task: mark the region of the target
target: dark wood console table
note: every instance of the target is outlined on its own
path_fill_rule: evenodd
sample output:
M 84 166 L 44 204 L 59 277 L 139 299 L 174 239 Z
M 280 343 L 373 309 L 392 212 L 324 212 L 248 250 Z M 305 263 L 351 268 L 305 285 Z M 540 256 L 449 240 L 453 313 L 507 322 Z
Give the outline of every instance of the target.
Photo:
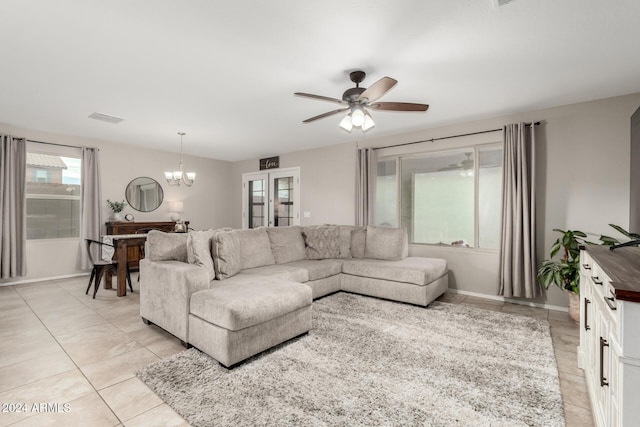
M 176 223 L 173 221 L 156 221 L 152 222 L 106 222 L 106 236 L 111 237 L 115 248 L 114 252 L 113 259 L 118 261 L 117 276 L 118 287 L 117 290 L 117 296 L 126 296 L 126 265 L 130 269 L 139 269 L 139 260 L 144 257 L 144 245 L 146 241 L 146 233 L 151 230 L 157 230 L 165 232 L 173 232 Z M 107 273 L 104 285 L 105 289 L 112 289 L 112 275 Z M 185 221 L 186 226 L 188 227 L 189 222 Z M 118 238 L 119 235 L 123 237 Z

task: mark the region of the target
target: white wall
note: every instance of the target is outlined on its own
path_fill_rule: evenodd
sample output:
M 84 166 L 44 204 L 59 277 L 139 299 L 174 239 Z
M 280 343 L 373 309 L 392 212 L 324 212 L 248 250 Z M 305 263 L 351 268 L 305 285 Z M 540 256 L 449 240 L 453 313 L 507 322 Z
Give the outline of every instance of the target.
M 137 221 L 169 221 L 168 201 L 180 200 L 184 202 L 183 218 L 190 221 L 190 227 L 197 229 L 215 228 L 233 225 L 233 212 L 228 206 L 228 201 L 232 196 L 233 189 L 229 184 L 228 179 L 231 173 L 231 163 L 223 161 L 187 156 L 183 157 L 187 170 L 197 172 L 197 182 L 191 187 L 168 187 L 163 174 L 164 170 L 174 170 L 179 164 L 179 154 L 141 148 L 127 145 L 18 128 L 0 124 L 0 133 L 26 138 L 31 140 L 79 146 L 99 147 L 101 159 L 102 189 L 104 202 L 103 219 L 107 222 L 110 212 L 106 205 L 106 200 L 126 200 L 125 189 L 128 183 L 133 179 L 140 176 L 150 177 L 158 181 L 163 188 L 165 197 L 162 205 L 156 211 L 145 213 L 136 211 L 127 205 L 122 214 L 132 213 Z M 80 273 L 76 268 L 76 259 L 78 248 L 78 239 L 27 240 L 27 276 L 8 281 L 4 280 L 2 284 L 18 281 L 61 276 Z
M 630 131 L 630 117 L 640 104 L 640 93 L 608 99 L 504 116 L 485 120 L 363 141 L 360 146 L 382 146 L 498 128 L 507 123 L 522 121 L 543 121 L 537 129 L 538 257 L 543 260 L 557 235 L 552 228 L 579 229 L 593 234 L 594 241 L 602 233 L 613 234 L 607 224 L 614 223 L 627 228 L 629 223 Z M 301 171 L 301 212 L 308 211 L 312 217 L 302 219 L 302 225 L 328 223 L 353 224 L 355 216 L 355 144 L 341 144 L 280 155 L 281 168 L 299 166 Z M 198 172 L 198 182 L 191 188 L 166 188 L 166 200 L 184 200 L 185 215 L 196 229 L 226 226 L 241 228 L 241 173 L 258 171 L 258 160 L 230 163 L 186 156 L 186 167 Z M 101 149 L 103 173 L 103 199 L 123 199 L 125 185 L 136 176 L 150 176 L 162 183 L 164 169 L 178 164 L 178 154 L 143 149 L 129 146 L 25 130 L 0 125 L 0 132 L 37 140 L 77 145 L 97 146 Z M 496 295 L 498 261 L 496 253 L 419 245 L 411 245 L 410 255 L 447 258 L 452 272 L 451 287 L 458 290 Z M 74 271 L 76 242 L 28 242 L 29 278 L 61 275 Z M 536 301 L 566 307 L 568 298 L 555 287 Z M 149 214 L 136 213 L 136 219 L 168 219 L 166 208 L 162 207 L 157 211 Z
M 355 146 L 351 144 L 341 144 L 318 149 L 308 150 L 280 155 L 280 168 L 300 166 L 301 198 L 300 208 L 302 225 L 307 225 L 328 223 L 337 224 L 354 224 L 355 218 Z M 232 208 L 235 221 L 233 227 L 242 228 L 242 173 L 259 171 L 259 159 L 240 162 L 232 164 L 230 185 L 233 189 Z M 302 212 L 309 212 L 312 216 L 305 219 Z
M 579 229 L 593 234 L 592 239 L 596 241 L 600 233 L 614 234 L 607 224 L 614 223 L 627 228 L 629 223 L 630 129 L 630 117 L 640 104 L 640 93 L 590 102 L 504 116 L 485 120 L 363 141 L 358 144 L 362 147 L 377 147 L 500 128 L 507 123 L 522 121 L 543 121 L 537 129 L 537 200 L 538 222 L 537 239 L 539 260 L 546 258 L 551 244 L 558 236 L 552 228 Z M 324 148 L 280 155 L 282 167 L 300 166 L 302 179 L 302 211 L 309 210 L 313 213 L 310 219 L 303 219 L 303 224 L 334 223 L 352 224 L 354 220 L 355 170 L 355 144 L 343 144 Z M 498 285 L 498 254 L 491 252 L 419 245 L 411 245 L 410 255 L 447 258 L 452 274 L 450 286 L 454 289 L 496 296 Z M 232 165 L 232 182 L 237 191 L 233 202 L 235 227 L 241 226 L 241 173 L 258 170 L 258 159 Z M 558 288 L 552 288 L 535 302 L 567 307 L 568 299 Z

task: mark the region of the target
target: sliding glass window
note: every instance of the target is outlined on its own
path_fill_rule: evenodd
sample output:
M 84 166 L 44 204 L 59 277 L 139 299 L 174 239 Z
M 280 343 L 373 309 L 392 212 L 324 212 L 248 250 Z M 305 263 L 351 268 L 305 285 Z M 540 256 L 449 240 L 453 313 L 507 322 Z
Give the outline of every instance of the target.
M 501 143 L 484 146 L 475 146 L 452 150 L 381 158 L 377 161 L 377 171 L 375 205 L 375 224 L 395 226 L 398 222 L 408 230 L 411 243 L 494 249 L 498 249 L 501 215 L 502 157 Z
M 58 153 L 52 150 L 59 148 L 30 142 L 27 149 L 26 180 L 26 216 L 27 239 L 71 238 L 80 236 L 81 190 L 81 161 L 79 149 L 60 149 Z

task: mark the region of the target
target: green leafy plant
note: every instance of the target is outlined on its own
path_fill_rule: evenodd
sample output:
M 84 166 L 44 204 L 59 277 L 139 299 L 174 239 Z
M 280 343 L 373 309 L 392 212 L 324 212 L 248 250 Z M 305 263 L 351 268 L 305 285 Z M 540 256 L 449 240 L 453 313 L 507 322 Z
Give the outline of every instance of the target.
M 107 200 L 107 204 L 110 209 L 115 213 L 118 213 L 122 211 L 127 205 L 128 204 L 124 202 L 124 199 L 122 202 L 114 201 L 113 202 L 108 199 Z
M 619 226 L 614 224 L 609 224 L 609 226 L 613 228 L 620 233 L 631 240 L 636 240 L 640 239 L 640 234 L 635 233 L 631 233 Z M 604 235 L 600 235 L 600 239 L 603 245 L 611 246 L 620 243 L 619 239 Z
M 551 248 L 550 255 L 550 259 L 543 261 L 538 271 L 537 277 L 541 284 L 547 289 L 553 284 L 564 290 L 578 294 L 580 277 L 579 272 L 579 264 L 580 246 L 586 244 L 593 244 L 586 240 L 587 234 L 578 230 L 567 230 L 555 229 L 552 230 L 563 234 L 554 242 Z M 552 259 L 561 251 L 561 259 Z
M 547 289 L 553 284 L 564 290 L 579 294 L 580 270 L 580 246 L 587 244 L 597 244 L 586 240 L 587 236 L 584 232 L 576 230 L 567 230 L 556 229 L 552 230 L 563 234 L 553 244 L 550 251 L 550 259 L 543 261 L 538 271 L 537 277 L 541 284 Z M 608 224 L 613 228 L 626 237 L 633 240 L 640 239 L 640 234 L 631 233 L 619 226 L 614 224 Z M 602 245 L 610 246 L 621 242 L 617 238 L 605 235 L 601 235 L 599 239 Z M 562 253 L 560 259 L 554 259 L 558 253 Z

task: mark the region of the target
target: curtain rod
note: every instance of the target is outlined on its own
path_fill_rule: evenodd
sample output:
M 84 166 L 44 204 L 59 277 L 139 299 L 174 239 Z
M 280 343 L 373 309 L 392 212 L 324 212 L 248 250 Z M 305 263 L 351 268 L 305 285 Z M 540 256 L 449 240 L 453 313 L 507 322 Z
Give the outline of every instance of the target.
M 28 142 L 32 142 L 36 143 L 43 144 L 58 146 L 76 148 L 92 148 L 98 150 L 100 149 L 93 147 L 80 146 L 67 144 L 65 144 L 39 141 L 27 139 L 25 139 L 27 143 Z
M 504 129 L 500 128 L 499 129 L 495 129 L 475 132 L 463 134 L 449 136 L 417 141 L 385 146 L 377 147 L 372 147 L 372 150 L 374 150 L 404 146 L 427 142 L 432 142 L 454 138 L 481 134 L 501 131 Z M 529 123 L 525 123 L 526 126 L 536 125 L 540 125 L 541 122 L 537 122 Z

